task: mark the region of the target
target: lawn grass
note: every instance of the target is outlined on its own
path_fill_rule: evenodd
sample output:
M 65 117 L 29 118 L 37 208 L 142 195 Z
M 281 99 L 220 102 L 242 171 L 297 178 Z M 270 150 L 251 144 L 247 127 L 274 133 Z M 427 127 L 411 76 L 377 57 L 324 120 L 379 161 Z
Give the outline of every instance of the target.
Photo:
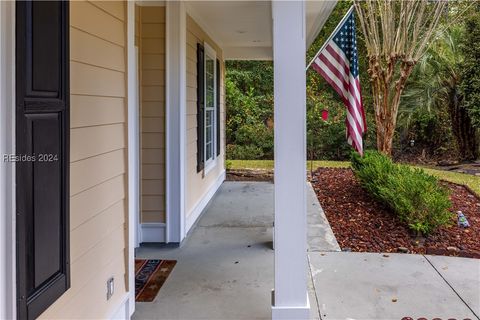
M 420 167 L 428 173 L 442 180 L 467 186 L 478 195 L 480 195 L 480 177 L 461 173 L 433 169 L 429 168 Z M 274 160 L 227 160 L 227 169 L 273 169 L 274 165 Z M 346 168 L 350 166 L 350 162 L 346 161 L 313 161 L 313 170 L 315 170 L 319 167 L 338 168 Z M 310 170 L 311 166 L 311 162 L 307 161 L 306 169 Z
M 454 172 L 448 171 L 439 170 L 428 168 L 422 168 L 426 172 L 442 180 L 450 182 L 467 186 L 478 195 L 480 195 L 480 178 L 472 175 Z

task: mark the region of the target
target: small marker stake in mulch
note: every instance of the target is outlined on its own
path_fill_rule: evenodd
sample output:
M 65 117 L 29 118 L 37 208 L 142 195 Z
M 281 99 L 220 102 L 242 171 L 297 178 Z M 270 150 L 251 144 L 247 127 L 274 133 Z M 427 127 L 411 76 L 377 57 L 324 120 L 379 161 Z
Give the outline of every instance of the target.
M 470 225 L 466 217 L 465 216 L 462 211 L 457 211 L 457 217 L 458 223 L 457 221 L 458 226 L 462 228 L 466 228 L 470 227 Z

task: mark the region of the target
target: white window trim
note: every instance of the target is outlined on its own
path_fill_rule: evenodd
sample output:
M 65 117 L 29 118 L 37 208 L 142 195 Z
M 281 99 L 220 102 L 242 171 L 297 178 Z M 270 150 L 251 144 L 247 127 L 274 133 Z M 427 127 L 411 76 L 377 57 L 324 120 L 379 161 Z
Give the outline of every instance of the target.
M 218 162 L 218 158 L 216 154 L 216 148 L 218 141 L 217 142 L 216 131 L 217 121 L 220 121 L 217 118 L 217 108 L 219 107 L 217 104 L 217 90 L 220 88 L 217 88 L 217 73 L 216 58 L 217 58 L 215 49 L 206 42 L 204 42 L 204 99 L 205 103 L 204 114 L 204 129 L 204 144 L 203 148 L 204 153 L 203 156 L 205 165 L 204 174 L 205 176 L 210 172 L 217 166 Z M 206 149 L 206 114 L 207 110 L 206 101 L 206 96 L 207 92 L 206 85 L 206 62 L 207 56 L 213 59 L 214 63 L 214 69 L 213 73 L 214 79 L 214 96 L 213 121 L 212 125 L 215 130 L 212 135 L 212 147 L 213 157 L 207 161 Z

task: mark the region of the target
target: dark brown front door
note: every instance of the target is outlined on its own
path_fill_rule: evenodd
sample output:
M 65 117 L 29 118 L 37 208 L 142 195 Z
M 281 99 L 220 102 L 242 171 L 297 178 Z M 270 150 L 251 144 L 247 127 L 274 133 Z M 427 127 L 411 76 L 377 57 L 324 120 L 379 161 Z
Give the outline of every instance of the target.
M 69 288 L 69 281 L 69 174 L 69 40 L 69 2 L 18 1 L 16 5 L 16 155 L 12 160 L 16 162 L 17 254 L 17 313 L 19 319 L 34 319 L 45 310 Z

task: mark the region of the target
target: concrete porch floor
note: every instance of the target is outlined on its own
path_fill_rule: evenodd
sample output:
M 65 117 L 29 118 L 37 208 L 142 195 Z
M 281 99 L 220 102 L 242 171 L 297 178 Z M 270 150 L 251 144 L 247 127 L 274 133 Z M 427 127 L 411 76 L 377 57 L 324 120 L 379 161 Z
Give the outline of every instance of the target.
M 266 182 L 225 182 L 221 187 L 181 247 L 154 245 L 142 246 L 138 251 L 136 257 L 145 259 L 154 258 L 177 260 L 177 264 L 153 303 L 137 303 L 134 319 L 271 319 L 271 291 L 273 287 L 273 265 L 274 253 L 272 249 L 274 184 Z M 339 247 L 325 218 L 313 190 L 309 186 L 308 195 L 309 250 L 338 251 Z M 312 306 L 312 318 L 318 318 L 318 311 L 311 281 L 310 302 Z
M 273 286 L 273 263 L 274 253 L 272 249 L 273 199 L 274 184 L 266 182 L 225 182 L 214 197 L 181 247 L 154 245 L 141 246 L 135 257 L 146 259 L 176 259 L 178 263 L 152 303 L 137 303 L 133 319 L 271 319 L 271 290 Z M 480 260 L 457 258 L 431 257 L 419 255 L 391 254 L 386 258 L 382 254 L 342 253 L 313 191 L 309 184 L 307 196 L 308 245 L 310 265 L 309 293 L 312 319 L 400 319 L 407 317 L 477 319 L 480 314 Z

